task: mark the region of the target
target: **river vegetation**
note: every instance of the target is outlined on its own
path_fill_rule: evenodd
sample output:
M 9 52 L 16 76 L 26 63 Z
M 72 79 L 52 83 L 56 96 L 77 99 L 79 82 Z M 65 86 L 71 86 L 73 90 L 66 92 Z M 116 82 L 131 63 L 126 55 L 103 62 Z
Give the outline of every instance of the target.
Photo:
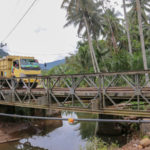
M 118 145 L 113 143 L 112 144 L 108 144 L 101 140 L 101 139 L 94 137 L 92 138 L 88 141 L 87 142 L 85 146 L 86 147 L 80 147 L 80 150 L 114 150 L 118 149 Z
M 77 50 L 75 54 L 70 54 L 70 56 L 66 58 L 66 63 L 55 67 L 45 73 L 48 74 L 69 74 L 86 73 L 109 72 L 125 71 L 138 70 L 146 70 L 150 68 L 150 8 L 150 4 L 149 0 L 123 0 L 117 1 L 123 3 L 121 8 L 125 14 L 121 14 L 121 11 L 119 11 L 118 7 L 113 7 L 113 2 L 108 0 L 63 0 L 61 8 L 66 10 L 66 24 L 63 26 L 66 27 L 73 25 L 77 28 L 77 33 L 81 40 L 77 44 L 76 48 Z

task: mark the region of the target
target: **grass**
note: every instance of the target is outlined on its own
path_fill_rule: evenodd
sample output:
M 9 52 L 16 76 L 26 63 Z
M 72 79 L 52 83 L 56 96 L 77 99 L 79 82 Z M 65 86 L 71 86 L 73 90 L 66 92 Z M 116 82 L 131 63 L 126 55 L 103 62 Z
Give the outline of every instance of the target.
M 105 142 L 100 139 L 101 138 L 94 137 L 89 140 L 87 142 L 85 146 L 86 147 L 80 147 L 80 150 L 116 150 L 119 146 L 117 144 L 113 143 L 109 145 Z

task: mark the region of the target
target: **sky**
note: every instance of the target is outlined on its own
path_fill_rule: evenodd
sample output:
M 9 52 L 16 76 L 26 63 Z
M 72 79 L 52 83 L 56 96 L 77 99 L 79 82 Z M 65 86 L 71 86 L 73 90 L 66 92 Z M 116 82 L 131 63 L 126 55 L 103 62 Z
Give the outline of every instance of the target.
M 40 63 L 51 62 L 57 60 L 62 59 L 77 51 L 76 47 L 79 40 L 80 40 L 77 35 L 77 29 L 72 26 L 65 28 L 63 27 L 66 22 L 65 14 L 66 16 L 66 11 L 60 8 L 62 0 L 38 0 L 34 6 L 24 18 L 22 22 L 21 22 L 10 36 L 3 42 L 8 44 L 8 47 L 4 49 L 11 55 L 29 56 L 33 56 L 38 59 Z M 7 35 L 26 11 L 34 0 L 0 0 L 0 19 L 1 17 L 0 26 L 0 42 L 4 40 Z M 116 1 L 121 5 L 122 0 Z M 119 6 L 116 5 L 114 6 L 120 10 Z M 110 0 L 113 1 L 115 0 Z

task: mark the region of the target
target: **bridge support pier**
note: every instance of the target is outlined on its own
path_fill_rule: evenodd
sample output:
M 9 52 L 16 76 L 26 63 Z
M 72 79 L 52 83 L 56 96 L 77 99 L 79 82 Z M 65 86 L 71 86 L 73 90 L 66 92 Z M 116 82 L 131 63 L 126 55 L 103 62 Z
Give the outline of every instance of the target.
M 150 136 L 150 123 L 141 123 L 140 126 L 140 132 L 142 136 L 146 135 Z M 149 118 L 145 118 L 147 119 L 142 119 L 145 120 L 150 120 Z
M 99 108 L 99 99 L 95 99 L 97 100 L 93 100 L 91 101 L 92 105 L 92 110 L 99 110 L 100 106 Z
M 123 126 L 120 125 L 122 124 L 117 123 L 113 123 L 99 122 L 98 125 L 97 130 L 97 134 L 100 135 L 109 135 L 114 136 L 121 135 L 122 134 Z M 115 117 L 117 116 L 105 115 L 99 115 L 99 119 L 119 119 Z
M 46 112 L 46 116 L 52 116 L 53 115 L 53 111 L 50 109 L 45 110 Z
M 42 97 L 38 97 L 37 101 L 38 105 L 49 105 L 49 102 L 47 96 L 40 96 Z

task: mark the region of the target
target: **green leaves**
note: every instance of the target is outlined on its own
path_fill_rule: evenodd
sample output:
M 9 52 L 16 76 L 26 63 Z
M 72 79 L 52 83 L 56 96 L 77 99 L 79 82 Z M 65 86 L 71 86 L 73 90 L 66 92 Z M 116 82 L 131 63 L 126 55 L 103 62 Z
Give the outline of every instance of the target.
M 82 37 L 81 41 L 77 43 L 77 48 L 78 50 L 76 54 L 72 54 L 66 58 L 66 64 L 54 68 L 48 72 L 54 74 L 58 74 L 89 73 L 93 73 L 94 71 L 91 57 L 91 53 L 89 43 L 89 36 L 91 39 L 91 41 L 98 64 L 99 67 L 102 72 L 108 72 L 136 70 L 143 70 L 143 60 L 141 50 L 141 45 L 139 33 L 136 2 L 135 0 L 126 0 L 126 7 L 128 7 L 127 15 L 129 19 L 129 28 L 131 40 L 132 49 L 133 53 L 131 57 L 128 51 L 128 39 L 126 33 L 125 24 L 124 20 L 120 18 L 120 13 L 117 12 L 115 8 L 109 8 L 104 5 L 104 0 L 63 0 L 61 7 L 66 10 L 66 23 L 64 27 L 71 26 L 69 25 L 74 25 L 77 29 L 78 36 Z M 140 0 L 141 7 L 142 13 L 142 22 L 145 41 L 145 45 L 148 63 L 148 68 L 150 68 L 150 18 L 148 18 L 150 11 L 150 4 L 149 0 Z M 85 20 L 86 18 L 87 26 L 85 26 Z M 87 27 L 88 26 L 89 34 L 87 28 Z

